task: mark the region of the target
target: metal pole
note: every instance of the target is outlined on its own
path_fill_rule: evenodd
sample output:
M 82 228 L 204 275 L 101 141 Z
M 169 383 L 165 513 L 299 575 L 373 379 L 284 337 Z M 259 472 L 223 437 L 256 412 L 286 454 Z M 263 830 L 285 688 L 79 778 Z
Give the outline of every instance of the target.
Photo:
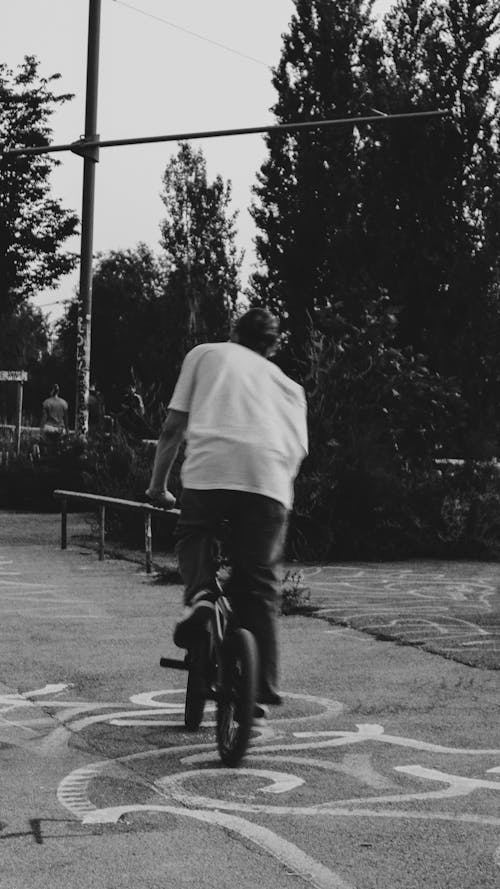
M 145 547 L 146 569 L 146 573 L 151 573 L 152 567 L 152 528 L 151 513 L 149 510 L 144 512 L 145 540 Z
M 105 504 L 101 504 L 99 508 L 99 536 L 98 557 L 100 561 L 104 560 L 105 538 L 105 531 L 106 513 Z
M 451 114 L 450 109 L 438 109 L 429 111 L 394 114 L 380 114 L 327 120 L 307 121 L 253 127 L 178 133 L 154 136 L 101 140 L 97 138 L 92 140 L 86 139 L 64 144 L 34 147 L 5 148 L 0 143 L 0 152 L 6 157 L 37 155 L 67 151 L 83 155 L 89 152 L 92 147 L 96 149 L 101 148 L 149 144 L 178 141 L 270 133 L 282 133 L 335 127 L 397 122 L 422 119 L 444 117 Z
M 16 410 L 16 429 L 15 433 L 16 437 L 16 453 L 18 457 L 20 453 L 21 430 L 22 422 L 23 387 L 23 382 L 18 380 L 17 385 Z
M 84 160 L 82 203 L 79 300 L 78 308 L 76 388 L 75 428 L 77 436 L 86 438 L 88 430 L 88 404 L 90 377 L 91 324 L 92 304 L 92 267 L 95 181 L 95 165 L 98 160 L 98 152 L 95 147 L 85 148 L 85 142 L 95 142 L 99 139 L 96 130 L 97 120 L 98 76 L 101 0 L 89 0 L 89 11 L 85 130 L 81 153 Z
M 61 501 L 61 549 L 63 550 L 67 549 L 67 498 L 63 497 Z

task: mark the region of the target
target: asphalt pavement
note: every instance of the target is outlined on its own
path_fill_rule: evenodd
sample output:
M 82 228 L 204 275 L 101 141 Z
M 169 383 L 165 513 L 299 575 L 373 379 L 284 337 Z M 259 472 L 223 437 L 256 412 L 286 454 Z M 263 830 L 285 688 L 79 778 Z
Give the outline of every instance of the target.
M 123 557 L 98 562 L 94 550 L 81 544 L 89 530 L 82 516 L 72 517 L 68 551 L 59 550 L 58 516 L 0 513 L 0 757 L 2 776 L 0 835 L 2 889 L 61 889 L 66 886 L 147 889 L 197 887 L 315 887 L 325 889 L 497 889 L 500 879 L 500 734 L 496 612 L 500 565 L 467 563 L 301 566 L 303 579 L 310 588 L 314 614 L 280 618 L 284 707 L 274 709 L 267 725 L 257 727 L 251 750 L 239 770 L 222 769 L 216 755 L 212 709 L 197 734 L 186 733 L 183 723 L 184 674 L 160 669 L 161 654 L 175 655 L 170 633 L 181 608 L 181 587 Z
M 464 561 L 428 561 L 315 566 L 302 566 L 303 584 L 310 589 L 310 600 L 316 616 L 331 622 L 361 630 L 380 639 L 389 639 L 404 645 L 418 646 L 429 652 L 472 666 L 500 670 L 500 564 Z

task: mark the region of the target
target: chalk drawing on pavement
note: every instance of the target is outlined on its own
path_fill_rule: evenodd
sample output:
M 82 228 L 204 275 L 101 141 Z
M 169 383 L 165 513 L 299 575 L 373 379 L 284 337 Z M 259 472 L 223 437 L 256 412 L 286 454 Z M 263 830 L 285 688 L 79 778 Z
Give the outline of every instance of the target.
M 493 600 L 498 597 L 500 584 L 492 578 L 454 578 L 447 572 L 406 568 L 335 566 L 302 568 L 305 581 L 310 588 L 318 608 L 316 614 L 341 624 L 347 624 L 358 630 L 392 638 L 402 638 L 412 644 L 432 648 L 438 643 L 439 650 L 450 655 L 477 650 L 497 652 L 500 647 L 500 625 L 491 621 L 489 615 L 493 616 Z
M 5 694 L 0 697 L 0 716 L 14 716 L 17 709 L 19 724 L 36 727 L 37 718 L 30 719 L 30 707 L 39 711 L 42 699 L 46 711 L 57 715 L 49 728 L 41 721 L 36 750 L 42 755 L 59 755 L 74 733 L 96 732 L 103 726 L 120 736 L 134 738 L 148 747 L 139 751 L 90 763 L 72 771 L 60 783 L 56 792 L 59 803 L 84 825 L 111 824 L 140 812 L 160 818 L 163 813 L 225 828 L 251 842 L 321 889 L 352 889 L 348 883 L 337 873 L 286 839 L 286 823 L 291 819 L 304 817 L 318 819 L 350 818 L 416 820 L 432 823 L 466 824 L 497 833 L 491 852 L 492 865 L 500 866 L 500 818 L 497 811 L 500 791 L 500 748 L 467 748 L 390 733 L 379 723 L 351 724 L 342 703 L 323 697 L 286 692 L 282 718 L 271 719 L 265 729 L 258 729 L 242 769 L 221 769 L 215 749 L 212 707 L 199 734 L 188 737 L 183 731 L 184 690 L 175 688 L 137 693 L 126 702 L 60 700 L 63 690 L 68 697 L 70 690 L 54 683 L 21 695 Z M 269 829 L 269 818 L 282 819 L 283 832 Z M 155 743 L 151 746 L 151 732 L 155 733 Z
M 60 803 L 84 824 L 111 823 L 140 812 L 173 814 L 227 827 L 266 850 L 324 888 L 344 886 L 338 875 L 265 827 L 257 837 L 255 817 L 290 819 L 295 817 L 393 819 L 472 824 L 478 827 L 499 829 L 500 748 L 473 748 L 448 746 L 428 740 L 387 733 L 381 724 L 357 724 L 350 728 L 323 727 L 346 718 L 341 703 L 316 696 L 287 693 L 286 700 L 302 705 L 300 716 L 273 719 L 264 731 L 257 734 L 242 769 L 223 769 L 218 762 L 211 733 L 209 741 L 171 744 L 93 763 L 69 773 L 60 784 L 57 793 Z M 129 703 L 136 709 L 110 709 L 91 713 L 89 705 L 73 706 L 64 716 L 72 731 L 87 731 L 99 723 L 128 730 L 148 726 L 182 726 L 183 692 L 176 688 L 133 695 Z M 93 800 L 100 781 L 113 778 L 115 791 L 121 780 L 125 798 L 130 791 L 130 772 L 141 777 L 141 799 L 111 799 L 108 806 Z M 497 841 L 491 855 L 496 866 L 500 861 L 500 846 Z M 386 755 L 378 756 L 380 750 L 391 751 L 389 770 Z M 337 791 L 339 776 L 344 779 L 344 792 Z M 465 799 L 471 798 L 470 812 L 463 807 Z M 144 802 L 144 787 L 151 798 Z M 307 721 L 307 731 L 298 727 Z M 204 783 L 210 792 L 203 792 Z

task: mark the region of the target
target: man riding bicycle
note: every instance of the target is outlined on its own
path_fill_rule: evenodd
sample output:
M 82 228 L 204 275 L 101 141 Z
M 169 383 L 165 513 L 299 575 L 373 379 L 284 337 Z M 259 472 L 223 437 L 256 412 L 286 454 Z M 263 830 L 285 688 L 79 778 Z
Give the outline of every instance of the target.
M 169 474 L 185 434 L 186 454 L 182 469 L 183 492 L 181 496 L 176 549 L 185 589 L 184 612 L 174 631 L 174 643 L 186 649 L 213 609 L 218 590 L 217 575 L 218 563 L 215 544 L 221 523 L 226 520 L 230 528 L 232 573 L 227 590 L 239 623 L 253 633 L 259 649 L 260 671 L 257 699 L 260 704 L 281 704 L 278 681 L 277 607 L 288 514 L 293 502 L 293 484 L 307 449 L 306 401 L 303 389 L 270 361 L 279 341 L 279 321 L 265 309 L 252 308 L 238 319 L 229 342 L 200 344 L 190 351 L 184 360 L 159 439 L 147 496 L 165 506 L 173 506 L 175 499 L 168 489 Z

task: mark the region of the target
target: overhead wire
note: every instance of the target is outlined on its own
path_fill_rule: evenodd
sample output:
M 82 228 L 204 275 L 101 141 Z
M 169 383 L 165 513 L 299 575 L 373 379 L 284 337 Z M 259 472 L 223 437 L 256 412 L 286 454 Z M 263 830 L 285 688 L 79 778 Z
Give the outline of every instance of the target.
M 260 65 L 271 70 L 271 66 L 262 60 L 206 36 L 184 27 L 164 18 L 148 12 L 121 0 L 111 0 L 115 3 L 144 16 L 152 19 L 207 43 Z
M 75 301 L 75 297 L 70 297 L 56 300 L 46 303 L 34 303 L 36 308 L 45 308 L 56 305 Z

